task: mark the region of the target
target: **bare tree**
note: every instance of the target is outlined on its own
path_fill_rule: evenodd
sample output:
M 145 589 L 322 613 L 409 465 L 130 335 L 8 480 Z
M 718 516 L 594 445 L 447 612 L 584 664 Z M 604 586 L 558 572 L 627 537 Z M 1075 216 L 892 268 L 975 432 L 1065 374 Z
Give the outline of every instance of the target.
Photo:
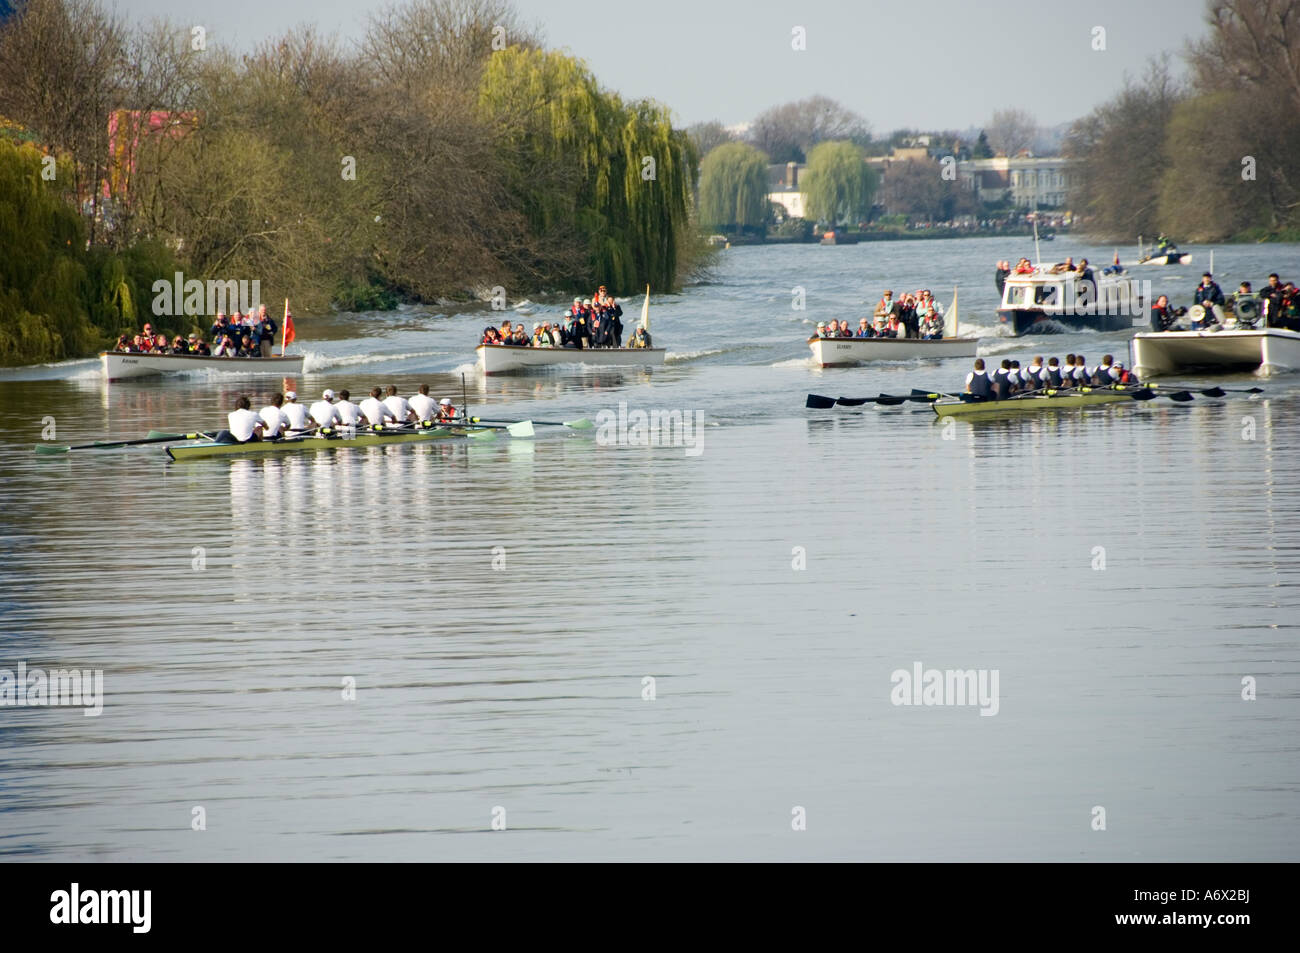
M 1037 135 L 1037 124 L 1031 115 L 1022 110 L 1012 108 L 995 112 L 989 124 L 985 129 L 989 142 L 996 153 L 1010 157 L 1015 156 L 1032 145 Z
M 1300 0 L 1210 0 L 1207 17 L 1211 30 L 1205 39 L 1191 48 L 1190 58 L 1197 72 L 1198 86 L 1209 89 L 1244 84 L 1257 88 L 1266 87 L 1278 90 L 1288 97 L 1293 109 L 1300 108 Z
M 860 115 L 828 97 L 817 95 L 807 99 L 770 108 L 756 118 L 748 133 L 749 140 L 768 155 L 772 162 L 804 161 L 809 150 L 821 141 L 846 140 L 858 145 L 866 145 L 870 140 L 870 127 Z
M 738 140 L 736 136 L 719 122 L 715 120 L 690 125 L 685 131 L 694 143 L 699 156 L 703 157 L 719 145 Z

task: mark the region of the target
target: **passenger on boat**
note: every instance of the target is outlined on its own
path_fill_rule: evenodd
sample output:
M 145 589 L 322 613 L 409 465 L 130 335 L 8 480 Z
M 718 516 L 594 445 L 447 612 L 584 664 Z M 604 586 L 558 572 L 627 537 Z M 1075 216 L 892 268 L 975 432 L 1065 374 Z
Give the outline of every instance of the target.
M 272 357 L 274 339 L 278 331 L 278 324 L 267 312 L 266 305 L 260 305 L 257 321 L 255 339 L 261 357 Z
M 172 344 L 170 349 L 172 354 L 188 354 L 189 350 L 185 339 L 181 335 L 177 335 L 172 339 Z
M 1160 295 L 1156 300 L 1151 310 L 1150 326 L 1152 331 L 1159 332 L 1167 331 L 1172 327 L 1178 316 L 1170 306 L 1167 295 Z
M 289 390 L 284 392 L 284 402 L 282 409 L 288 418 L 292 429 L 303 430 L 308 428 L 308 416 L 306 407 L 296 402 L 296 391 Z
M 1210 305 L 1223 305 L 1225 300 L 1221 290 L 1209 272 L 1205 272 L 1194 294 L 1194 304 L 1202 304 L 1206 309 L 1207 315 L 1212 313 Z
M 341 420 L 334 402 L 336 397 L 332 390 L 326 388 L 320 400 L 312 404 L 309 410 L 309 415 L 316 427 L 323 429 L 342 424 Z
M 875 307 L 873 314 L 875 327 L 879 330 L 883 328 L 891 315 L 897 312 L 897 305 L 892 298 L 893 292 L 887 288 L 883 294 L 882 298 Z
M 868 338 L 874 336 L 874 332 L 867 318 L 864 317 L 860 319 L 858 328 L 854 336 L 858 338 Z
M 602 286 L 600 293 L 602 295 L 610 326 L 610 335 L 612 342 L 611 346 L 621 349 L 624 330 L 624 326 L 622 322 L 623 310 L 613 297 L 607 294 Z
M 1094 282 L 1094 275 L 1093 271 L 1090 267 L 1087 259 L 1083 257 L 1080 261 L 1076 270 L 1078 280 L 1082 282 Z M 1092 290 L 1095 301 L 1095 286 Z
M 965 392 L 975 397 L 983 399 L 990 399 L 994 396 L 993 384 L 985 370 L 985 362 L 981 357 L 974 360 L 974 370 L 968 374 L 965 384 Z
M 211 352 L 206 342 L 196 333 L 191 333 L 188 338 L 187 345 L 189 353 L 205 356 L 210 356 Z
M 152 325 L 147 322 L 143 327 L 144 348 L 146 351 L 153 346 L 154 334 Z
M 396 386 L 388 385 L 383 403 L 397 423 L 404 423 L 419 420 L 418 416 L 407 399 L 399 395 Z
M 579 302 L 575 310 L 570 310 L 566 334 L 567 340 L 565 346 L 580 349 L 590 346 L 590 332 L 586 314 L 582 310 Z
M 273 439 L 278 437 L 290 427 L 290 421 L 281 408 L 284 402 L 283 394 L 277 392 L 271 396 L 267 405 L 262 408 L 259 415 L 264 423 L 263 438 L 268 439 Z
M 521 346 L 526 347 L 530 345 L 530 341 L 522 323 L 516 325 L 513 333 L 510 337 L 508 343 L 514 346 Z
M 1018 275 L 1032 275 L 1034 272 L 1034 266 L 1028 259 L 1022 257 L 1017 264 L 1014 273 Z
M 591 321 L 592 344 L 596 348 L 602 349 L 611 347 L 613 342 L 612 319 L 604 307 L 593 305 Z
M 341 426 L 355 428 L 361 423 L 362 415 L 359 405 L 350 401 L 350 392 L 345 389 L 338 391 L 338 400 L 333 404 L 338 415 Z
M 131 352 L 131 343 L 126 334 L 121 334 L 118 338 L 114 348 L 114 352 Z
M 1284 295 L 1284 287 L 1276 273 L 1271 273 L 1268 277 L 1268 285 L 1260 292 L 1260 299 L 1263 306 L 1266 327 L 1280 327 L 1282 323 L 1283 310 L 1282 303 Z
M 236 409 L 228 414 L 228 429 L 219 431 L 214 438 L 216 443 L 243 443 L 261 440 L 264 424 L 260 417 L 251 411 L 251 402 L 248 396 L 241 395 L 236 402 Z
M 905 335 L 905 331 L 896 312 L 889 316 L 884 328 L 880 330 L 878 336 L 884 338 L 898 338 L 901 333 Z
M 493 344 L 500 343 L 499 335 L 496 328 L 492 326 L 488 326 L 484 330 L 482 338 L 480 343 L 485 344 Z
M 1117 250 L 1113 256 L 1113 263 L 1102 271 L 1104 275 L 1118 275 L 1123 273 L 1124 269 L 1120 262 Z
M 450 398 L 442 398 L 439 402 L 437 417 L 439 421 L 451 421 L 457 418 L 457 410 Z
M 920 329 L 922 340 L 939 340 L 943 338 L 945 327 L 943 317 L 937 310 L 931 309 L 930 314 L 922 320 Z
M 210 329 L 210 336 L 214 342 L 219 342 L 223 336 L 230 332 L 230 326 L 224 313 L 218 312 Z
M 1050 273 L 1056 274 L 1061 273 L 1066 273 L 1075 271 L 1075 267 L 1073 261 L 1072 256 L 1067 256 L 1064 262 L 1058 263 L 1050 269 Z
M 381 426 L 385 423 L 391 421 L 395 422 L 394 416 L 381 399 L 382 392 L 379 387 L 373 387 L 369 397 L 360 402 L 360 408 L 370 426 Z
M 1003 296 L 1006 279 L 1011 273 L 1009 261 L 997 261 L 995 272 L 995 284 L 1000 299 Z
M 635 334 L 629 345 L 634 348 L 649 348 L 653 347 L 650 333 L 642 326 L 638 324 Z
M 1300 292 L 1292 282 L 1288 281 L 1284 286 L 1283 291 L 1281 311 L 1281 326 L 1288 330 L 1300 332 Z

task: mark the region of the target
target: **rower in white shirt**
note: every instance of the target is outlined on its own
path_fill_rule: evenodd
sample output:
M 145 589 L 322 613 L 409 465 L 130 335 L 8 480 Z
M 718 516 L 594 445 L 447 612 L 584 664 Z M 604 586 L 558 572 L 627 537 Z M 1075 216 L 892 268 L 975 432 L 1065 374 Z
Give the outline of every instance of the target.
M 259 416 L 250 410 L 251 402 L 247 396 L 240 396 L 236 403 L 236 409 L 228 414 L 228 430 L 217 434 L 217 442 L 232 442 L 243 443 L 260 439 L 264 424 Z
M 277 438 L 290 427 L 289 419 L 282 410 L 283 402 L 283 395 L 277 392 L 271 399 L 269 404 L 260 410 L 260 417 L 264 423 L 263 438 L 268 439 Z
M 1114 365 L 1114 360 L 1112 355 L 1108 354 L 1103 356 L 1102 362 L 1093 372 L 1094 378 L 1100 386 L 1105 386 L 1119 381 L 1120 377 L 1120 373 Z
M 304 430 L 309 428 L 307 410 L 305 406 L 296 402 L 296 392 L 291 390 L 284 393 L 285 402 L 282 406 L 282 410 L 289 421 L 290 429 L 297 430 Z
M 373 387 L 369 397 L 360 402 L 360 409 L 371 426 L 381 426 L 387 421 L 394 420 L 393 415 L 380 398 L 382 393 L 380 387 Z
M 1076 359 L 1074 376 L 1076 384 L 1081 386 L 1086 385 L 1091 385 L 1093 372 L 1086 364 L 1086 359 L 1082 354 L 1076 355 Z
M 389 384 L 383 402 L 397 423 L 406 423 L 418 419 L 409 401 L 398 394 L 397 388 Z
M 322 399 L 312 404 L 310 410 L 310 415 L 316 426 L 324 429 L 341 423 L 338 412 L 333 403 L 335 396 L 332 390 L 328 389 L 322 393 Z
M 437 403 L 429 396 L 429 385 L 421 384 L 417 394 L 412 397 L 409 402 L 411 408 L 415 413 L 420 422 L 426 422 L 431 420 L 438 407 Z
M 358 405 L 350 401 L 350 392 L 345 389 L 339 392 L 338 399 L 334 405 L 342 426 L 354 428 L 360 424 L 362 416 L 361 409 Z

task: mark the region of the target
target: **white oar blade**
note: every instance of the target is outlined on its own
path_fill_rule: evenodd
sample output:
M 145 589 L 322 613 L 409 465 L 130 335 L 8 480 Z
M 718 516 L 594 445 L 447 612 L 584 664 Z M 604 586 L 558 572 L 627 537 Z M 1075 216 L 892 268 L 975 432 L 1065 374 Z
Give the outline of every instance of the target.
M 526 420 L 517 423 L 511 424 L 506 427 L 508 433 L 513 437 L 533 437 L 535 433 L 534 427 L 531 421 Z
M 574 421 L 565 422 L 565 426 L 571 429 L 578 430 L 590 430 L 595 428 L 595 424 L 590 420 L 586 418 L 582 418 Z

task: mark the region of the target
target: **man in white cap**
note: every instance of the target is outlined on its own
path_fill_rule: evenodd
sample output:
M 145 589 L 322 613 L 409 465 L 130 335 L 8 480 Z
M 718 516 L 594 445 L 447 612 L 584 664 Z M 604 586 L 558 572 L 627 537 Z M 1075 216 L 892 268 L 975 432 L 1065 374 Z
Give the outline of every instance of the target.
M 411 398 L 409 403 L 419 422 L 426 422 L 432 419 L 439 405 L 429 395 L 429 387 L 426 383 L 419 386 L 418 393 Z
M 309 413 L 316 426 L 322 429 L 341 424 L 341 420 L 334 404 L 335 396 L 333 390 L 327 389 L 322 393 L 322 399 L 312 404 Z
M 283 404 L 283 395 L 276 392 L 270 399 L 268 405 L 261 409 L 260 416 L 264 424 L 263 437 L 267 440 L 277 438 L 290 426 L 288 418 L 281 409 Z
M 302 405 L 296 402 L 296 391 L 289 390 L 284 393 L 284 402 L 282 410 L 289 422 L 290 429 L 297 430 L 303 430 L 309 428 L 307 409 Z
M 457 410 L 454 406 L 449 398 L 442 398 L 439 403 L 438 410 L 438 417 L 439 421 L 448 421 L 457 419 Z
M 820 338 L 824 338 L 828 336 L 827 330 L 827 326 L 825 322 L 818 322 L 816 330 L 816 336 Z

